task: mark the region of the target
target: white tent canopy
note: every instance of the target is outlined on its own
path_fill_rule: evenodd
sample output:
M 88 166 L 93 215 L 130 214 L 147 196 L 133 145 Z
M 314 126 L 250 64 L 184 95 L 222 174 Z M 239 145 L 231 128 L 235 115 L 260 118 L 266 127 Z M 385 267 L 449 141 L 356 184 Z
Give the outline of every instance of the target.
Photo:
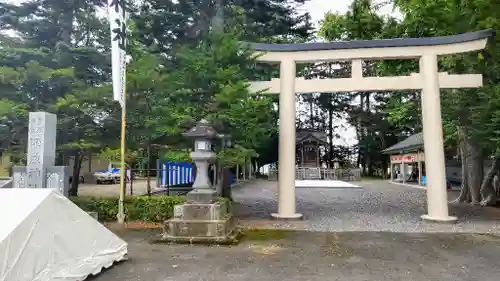
M 114 262 L 125 259 L 127 252 L 127 244 L 97 221 L 65 197 L 53 189 L 0 189 L 0 281 L 47 281 L 51 280 L 72 281 L 81 281 L 91 274 L 97 274 L 104 268 L 110 267 Z

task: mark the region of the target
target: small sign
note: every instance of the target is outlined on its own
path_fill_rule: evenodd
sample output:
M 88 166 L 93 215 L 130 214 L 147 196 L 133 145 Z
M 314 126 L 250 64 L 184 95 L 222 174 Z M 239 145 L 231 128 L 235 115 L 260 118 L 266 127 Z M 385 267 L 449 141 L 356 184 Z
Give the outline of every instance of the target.
M 412 163 L 417 162 L 418 156 L 418 154 L 414 153 L 413 154 L 397 155 L 392 155 L 391 158 L 391 162 L 402 163 Z

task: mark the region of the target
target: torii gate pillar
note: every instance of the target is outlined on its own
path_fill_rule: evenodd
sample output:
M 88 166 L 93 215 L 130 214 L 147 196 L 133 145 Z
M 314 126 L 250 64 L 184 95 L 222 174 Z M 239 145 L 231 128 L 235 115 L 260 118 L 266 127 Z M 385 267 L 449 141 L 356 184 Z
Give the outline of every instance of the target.
M 420 58 L 420 70 L 423 86 L 421 94 L 422 118 L 424 145 L 424 151 L 426 158 L 427 196 L 428 214 L 422 215 L 422 219 L 427 220 L 449 222 L 456 221 L 457 217 L 449 216 L 446 182 L 446 175 L 444 151 L 443 133 L 441 112 L 438 61 L 437 55 L 425 55 Z
M 279 147 L 278 170 L 278 212 L 272 214 L 272 217 L 279 219 L 301 219 L 303 215 L 296 213 L 295 175 L 296 171 L 296 149 L 295 145 L 296 133 L 296 126 L 295 122 L 296 114 L 296 100 L 295 87 L 296 65 L 295 61 L 291 60 L 283 60 L 280 65 L 280 83 L 281 92 L 279 98 Z

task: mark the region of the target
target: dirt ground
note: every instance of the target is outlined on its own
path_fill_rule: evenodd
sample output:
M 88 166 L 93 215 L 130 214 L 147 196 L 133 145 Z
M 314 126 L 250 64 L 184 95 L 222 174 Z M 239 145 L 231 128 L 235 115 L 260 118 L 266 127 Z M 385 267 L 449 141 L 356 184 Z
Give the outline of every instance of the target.
M 361 281 L 371 280 L 376 281 L 403 280 L 420 281 L 437 280 L 446 281 L 475 280 L 497 280 L 500 273 L 498 262 L 500 255 L 500 237 L 494 235 L 474 234 L 462 234 L 366 232 L 353 232 L 335 233 L 300 231 L 289 231 L 268 235 L 252 236 L 238 246 L 226 247 L 211 247 L 180 245 L 159 245 L 147 243 L 150 238 L 157 234 L 158 230 L 128 231 L 117 233 L 129 243 L 129 260 L 116 265 L 89 280 L 96 281 L 167 281 L 215 280 L 220 281 L 280 280 L 303 281 L 307 280 L 322 281 L 344 280 Z

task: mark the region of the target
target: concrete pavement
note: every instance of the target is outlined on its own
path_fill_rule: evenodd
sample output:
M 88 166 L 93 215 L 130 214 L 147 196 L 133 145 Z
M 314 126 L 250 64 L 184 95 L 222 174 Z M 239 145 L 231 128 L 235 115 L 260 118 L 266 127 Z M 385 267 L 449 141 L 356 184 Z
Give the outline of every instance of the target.
M 286 280 L 291 281 L 329 281 L 340 280 L 363 281 L 369 280 L 376 281 L 404 280 L 419 281 L 438 280 L 442 281 L 481 280 L 496 280 L 500 274 L 498 263 L 500 256 L 500 237 L 491 235 L 462 234 L 366 232 L 324 233 L 300 231 L 273 235 L 276 239 L 248 240 L 237 246 L 229 247 L 210 247 L 179 245 L 158 245 L 148 244 L 147 239 L 156 233 L 141 231 L 131 231 L 119 234 L 129 243 L 130 260 L 117 265 L 90 280 L 97 281 L 216 281 L 253 281 L 257 280 L 268 281 Z

